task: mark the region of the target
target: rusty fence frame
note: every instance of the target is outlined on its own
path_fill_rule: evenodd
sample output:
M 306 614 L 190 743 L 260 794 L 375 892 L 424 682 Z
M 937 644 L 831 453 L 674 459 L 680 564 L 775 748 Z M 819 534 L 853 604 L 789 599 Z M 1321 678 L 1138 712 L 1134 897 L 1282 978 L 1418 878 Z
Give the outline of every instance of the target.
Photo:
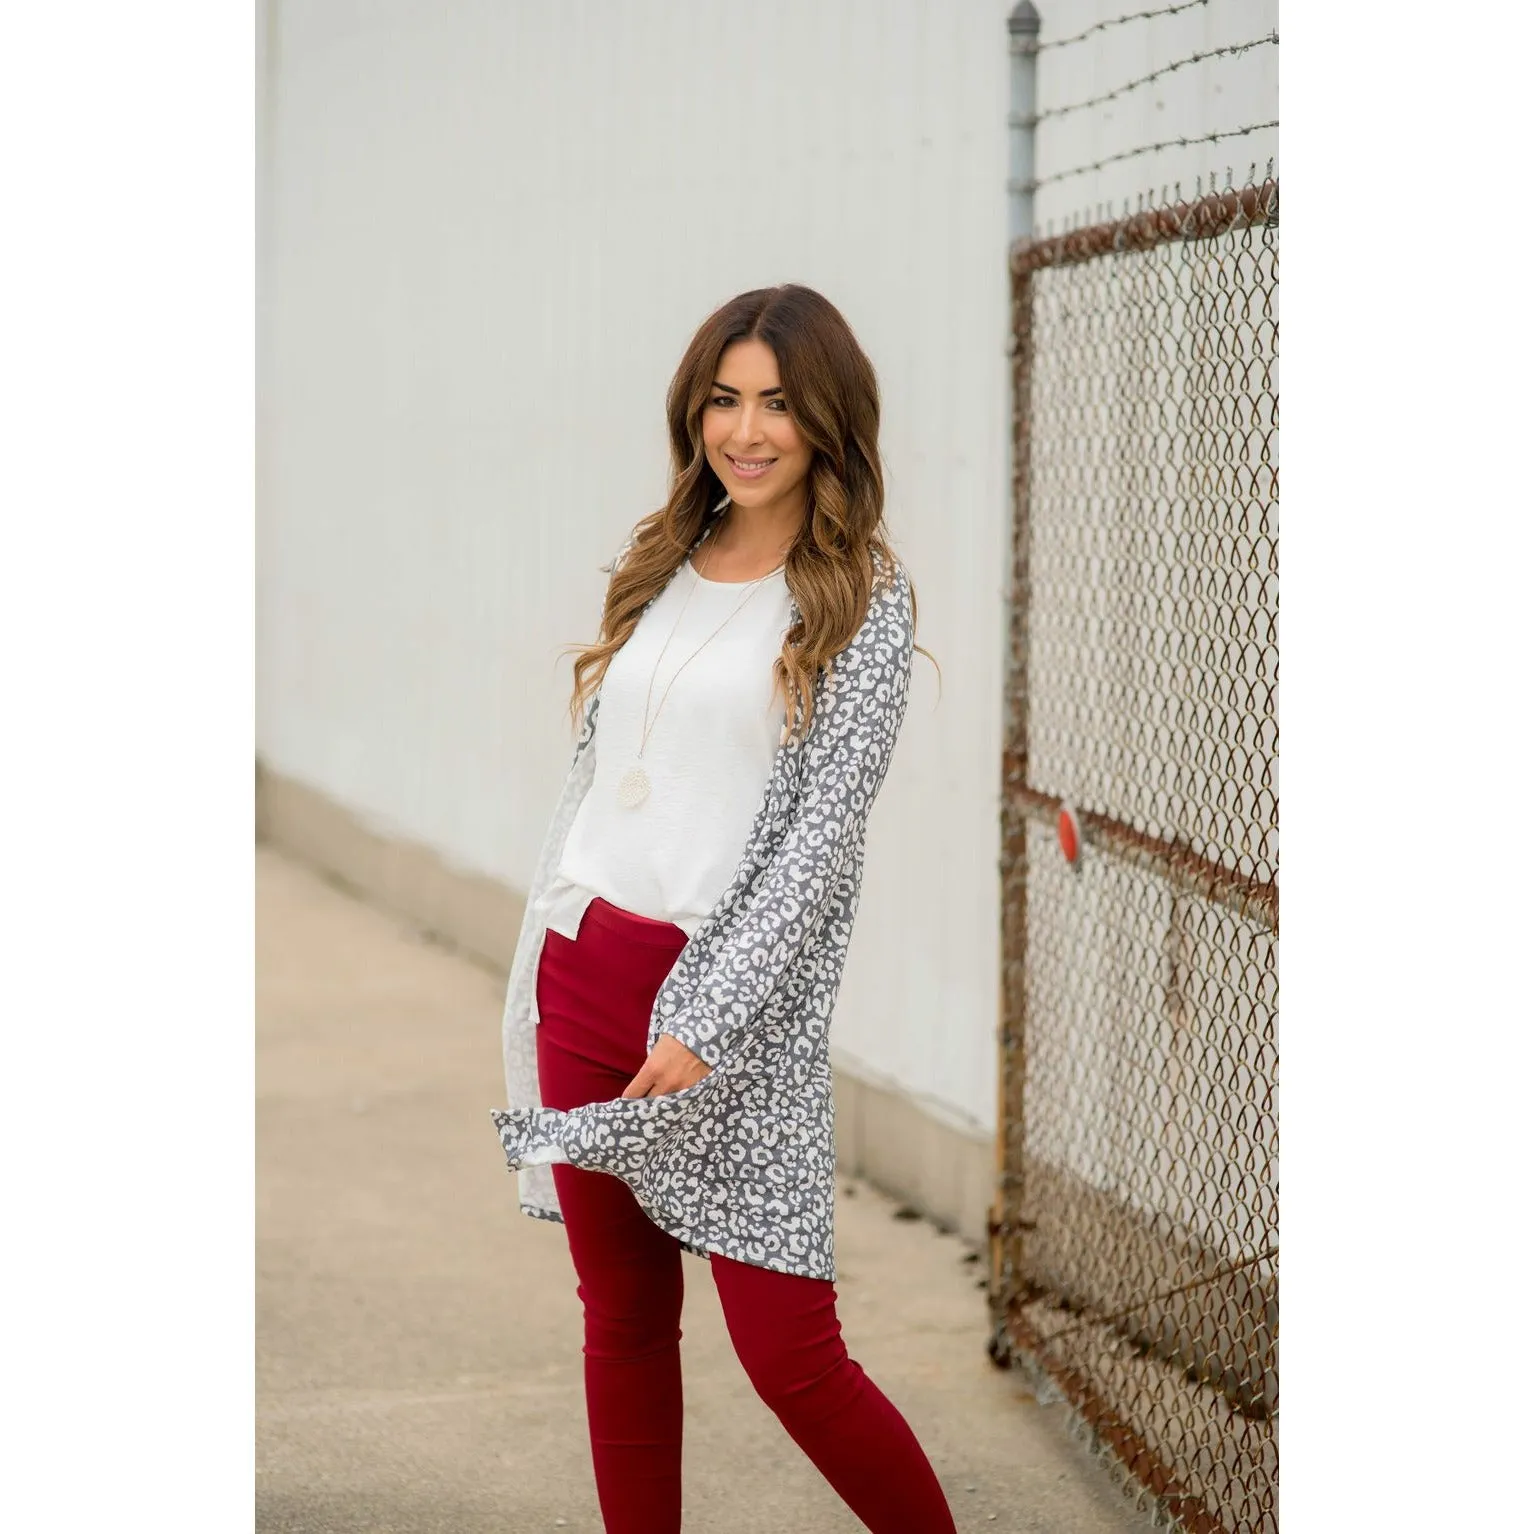
M 999 1366 L 1021 1365 L 1058 1388 L 1098 1447 L 1109 1452 L 1133 1492 L 1149 1495 L 1162 1516 L 1194 1534 L 1229 1534 L 1140 1434 L 1102 1399 L 1084 1372 L 1047 1363 L 1048 1342 L 1022 1311 L 1030 1295 L 1020 1277 L 1028 1231 L 1020 1217 L 1025 1164 L 1027 1025 L 1027 831 L 1030 824 L 1054 825 L 1063 801 L 1029 785 L 1030 503 L 1034 273 L 1171 243 L 1212 239 L 1250 227 L 1278 223 L 1278 180 L 1271 179 L 1041 239 L 1017 241 L 1008 256 L 1011 281 L 1013 424 L 1011 559 L 1001 787 L 1001 1014 L 998 1031 L 999 1056 L 997 1174 L 990 1222 L 991 1357 Z M 1156 837 L 1123 820 L 1073 807 L 1082 842 L 1158 875 L 1174 887 L 1220 904 L 1278 934 L 1277 882 L 1248 878 L 1178 841 Z M 1118 1314 L 1086 1315 L 1064 1330 L 1116 1321 Z M 1227 1271 L 1201 1275 L 1195 1285 L 1235 1278 L 1236 1263 Z M 1148 1295 L 1136 1303 L 1152 1306 L 1164 1296 Z M 1276 1307 L 1276 1295 L 1261 1297 Z

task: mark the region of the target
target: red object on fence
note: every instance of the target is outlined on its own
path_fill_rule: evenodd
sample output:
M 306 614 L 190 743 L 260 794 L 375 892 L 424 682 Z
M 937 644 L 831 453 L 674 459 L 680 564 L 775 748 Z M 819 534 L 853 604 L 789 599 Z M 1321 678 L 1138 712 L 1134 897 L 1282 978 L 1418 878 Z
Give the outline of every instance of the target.
M 1067 805 L 1062 805 L 1059 811 L 1057 822 L 1057 834 L 1061 850 L 1069 863 L 1076 864 L 1080 854 L 1080 840 L 1079 829 L 1074 811 Z

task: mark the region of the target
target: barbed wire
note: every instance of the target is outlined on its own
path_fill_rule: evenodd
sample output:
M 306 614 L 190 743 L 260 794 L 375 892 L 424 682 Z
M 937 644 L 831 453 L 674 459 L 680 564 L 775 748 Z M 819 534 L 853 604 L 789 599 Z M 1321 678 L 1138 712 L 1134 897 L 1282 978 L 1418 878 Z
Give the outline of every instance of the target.
M 1080 33 L 1070 37 L 1024 45 L 1027 51 L 1040 52 L 1073 44 L 1104 30 L 1133 21 L 1154 19 L 1163 16 L 1168 16 L 1209 3 L 1209 0 L 1183 0 L 1166 7 L 1113 18 L 1097 23 Z
M 1243 54 L 1259 46 L 1279 44 L 1279 35 L 1276 30 L 1264 36 L 1238 45 L 1231 45 L 1192 54 L 1118 87 L 1100 96 L 1039 112 L 1030 117 L 1008 119 L 1023 126 L 1032 127 L 1048 119 L 1057 118 L 1076 111 L 1102 105 L 1189 65 L 1221 57 Z
M 1140 146 L 1096 161 L 1019 184 L 1022 190 L 1035 191 L 1044 186 L 1104 168 L 1109 165 L 1169 148 L 1188 147 L 1240 137 L 1269 128 L 1275 129 L 1280 125 L 1276 119 L 1271 121 L 1256 123 L 1240 129 L 1217 132 L 1197 137 L 1182 137 Z

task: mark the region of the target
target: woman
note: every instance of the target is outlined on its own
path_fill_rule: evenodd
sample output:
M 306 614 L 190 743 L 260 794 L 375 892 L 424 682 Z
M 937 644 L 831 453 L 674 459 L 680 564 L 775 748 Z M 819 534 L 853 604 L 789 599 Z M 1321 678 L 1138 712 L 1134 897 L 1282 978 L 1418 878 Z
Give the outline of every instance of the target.
M 666 506 L 639 523 L 614 562 L 598 642 L 576 657 L 572 721 L 585 709 L 574 760 L 536 867 L 510 978 L 503 1030 L 509 1110 L 493 1114 L 527 1214 L 565 1224 L 585 1313 L 585 1392 L 598 1495 L 608 1534 L 676 1534 L 681 1520 L 681 1251 L 708 1257 L 730 1335 L 755 1389 L 867 1528 L 891 1534 L 949 1533 L 955 1527 L 934 1471 L 903 1417 L 847 1354 L 836 1315 L 832 1231 L 835 1173 L 828 1030 L 859 895 L 866 823 L 902 725 L 914 642 L 915 602 L 910 581 L 883 538 L 876 376 L 839 311 L 813 290 L 790 285 L 744 293 L 711 315 L 690 344 L 667 395 L 674 483 Z

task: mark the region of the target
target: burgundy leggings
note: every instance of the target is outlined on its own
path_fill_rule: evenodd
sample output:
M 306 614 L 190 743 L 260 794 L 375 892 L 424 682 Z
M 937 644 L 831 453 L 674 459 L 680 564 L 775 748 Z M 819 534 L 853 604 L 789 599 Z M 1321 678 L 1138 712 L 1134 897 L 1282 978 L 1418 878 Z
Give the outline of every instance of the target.
M 681 1246 L 643 1213 L 626 1184 L 614 1176 L 557 1163 L 552 1169 L 585 1314 L 584 1371 L 589 1431 L 599 1500 L 607 1534 L 677 1534 L 681 1526 L 682 1385 L 679 1348 L 683 1282 Z M 876 1534 L 954 1534 L 954 1521 L 934 1471 L 905 1419 L 849 1356 L 842 1340 L 832 1281 L 785 1274 L 710 1253 L 711 1269 L 732 1343 L 756 1391 L 849 1507 Z M 683 930 L 596 899 L 586 908 L 576 942 L 548 931 L 538 973 L 537 1055 L 543 1105 L 563 1110 L 619 1096 L 642 1066 L 653 999 L 687 939 Z

